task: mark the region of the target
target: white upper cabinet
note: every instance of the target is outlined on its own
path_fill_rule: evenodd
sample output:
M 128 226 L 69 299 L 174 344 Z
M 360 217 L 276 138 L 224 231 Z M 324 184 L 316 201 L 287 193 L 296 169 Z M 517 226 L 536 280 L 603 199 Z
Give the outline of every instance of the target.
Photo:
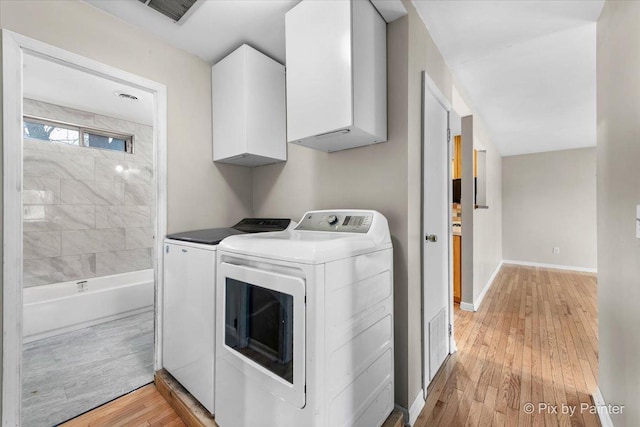
M 241 46 L 215 65 L 212 70 L 213 161 L 253 167 L 266 164 L 286 161 L 285 67 L 246 44 Z
M 326 1 L 304 0 L 286 14 L 287 141 L 329 152 L 387 141 L 386 23 L 369 1 Z

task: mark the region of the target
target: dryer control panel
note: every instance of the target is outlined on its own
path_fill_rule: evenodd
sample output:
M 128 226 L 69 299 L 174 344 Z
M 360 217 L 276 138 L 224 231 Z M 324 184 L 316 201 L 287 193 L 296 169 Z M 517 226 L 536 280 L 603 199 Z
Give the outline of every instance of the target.
M 316 231 L 339 232 L 362 233 L 367 233 L 372 225 L 374 214 L 368 211 L 344 211 L 324 211 L 310 212 L 306 214 L 295 229 L 297 230 Z

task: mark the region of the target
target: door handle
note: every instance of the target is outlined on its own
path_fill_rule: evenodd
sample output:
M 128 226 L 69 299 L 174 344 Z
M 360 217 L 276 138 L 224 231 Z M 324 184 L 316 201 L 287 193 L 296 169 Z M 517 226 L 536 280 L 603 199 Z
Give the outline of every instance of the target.
M 437 235 L 427 235 L 424 239 L 430 242 L 434 242 L 433 243 L 437 242 L 438 238 Z

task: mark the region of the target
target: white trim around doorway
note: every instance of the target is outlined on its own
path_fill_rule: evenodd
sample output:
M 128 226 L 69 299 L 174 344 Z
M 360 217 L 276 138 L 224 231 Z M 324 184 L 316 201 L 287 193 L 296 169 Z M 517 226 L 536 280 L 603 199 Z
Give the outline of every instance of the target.
M 154 258 L 155 282 L 155 348 L 154 367 L 157 371 L 162 365 L 161 355 L 162 287 L 162 242 L 167 229 L 167 90 L 165 85 L 121 70 L 31 38 L 2 29 L 2 123 L 3 167 L 2 171 L 3 201 L 3 235 L 2 310 L 2 400 L 1 404 L 2 426 L 12 427 L 21 425 L 22 305 L 22 159 L 22 122 L 23 56 L 25 52 L 149 92 L 154 96 L 154 161 L 156 201 Z

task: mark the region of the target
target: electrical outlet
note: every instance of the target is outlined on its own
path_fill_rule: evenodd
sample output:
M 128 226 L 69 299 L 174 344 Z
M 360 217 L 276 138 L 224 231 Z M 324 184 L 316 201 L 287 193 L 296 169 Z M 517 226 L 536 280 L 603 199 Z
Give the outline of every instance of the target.
M 560 248 L 558 247 L 553 247 L 553 254 L 560 254 Z

